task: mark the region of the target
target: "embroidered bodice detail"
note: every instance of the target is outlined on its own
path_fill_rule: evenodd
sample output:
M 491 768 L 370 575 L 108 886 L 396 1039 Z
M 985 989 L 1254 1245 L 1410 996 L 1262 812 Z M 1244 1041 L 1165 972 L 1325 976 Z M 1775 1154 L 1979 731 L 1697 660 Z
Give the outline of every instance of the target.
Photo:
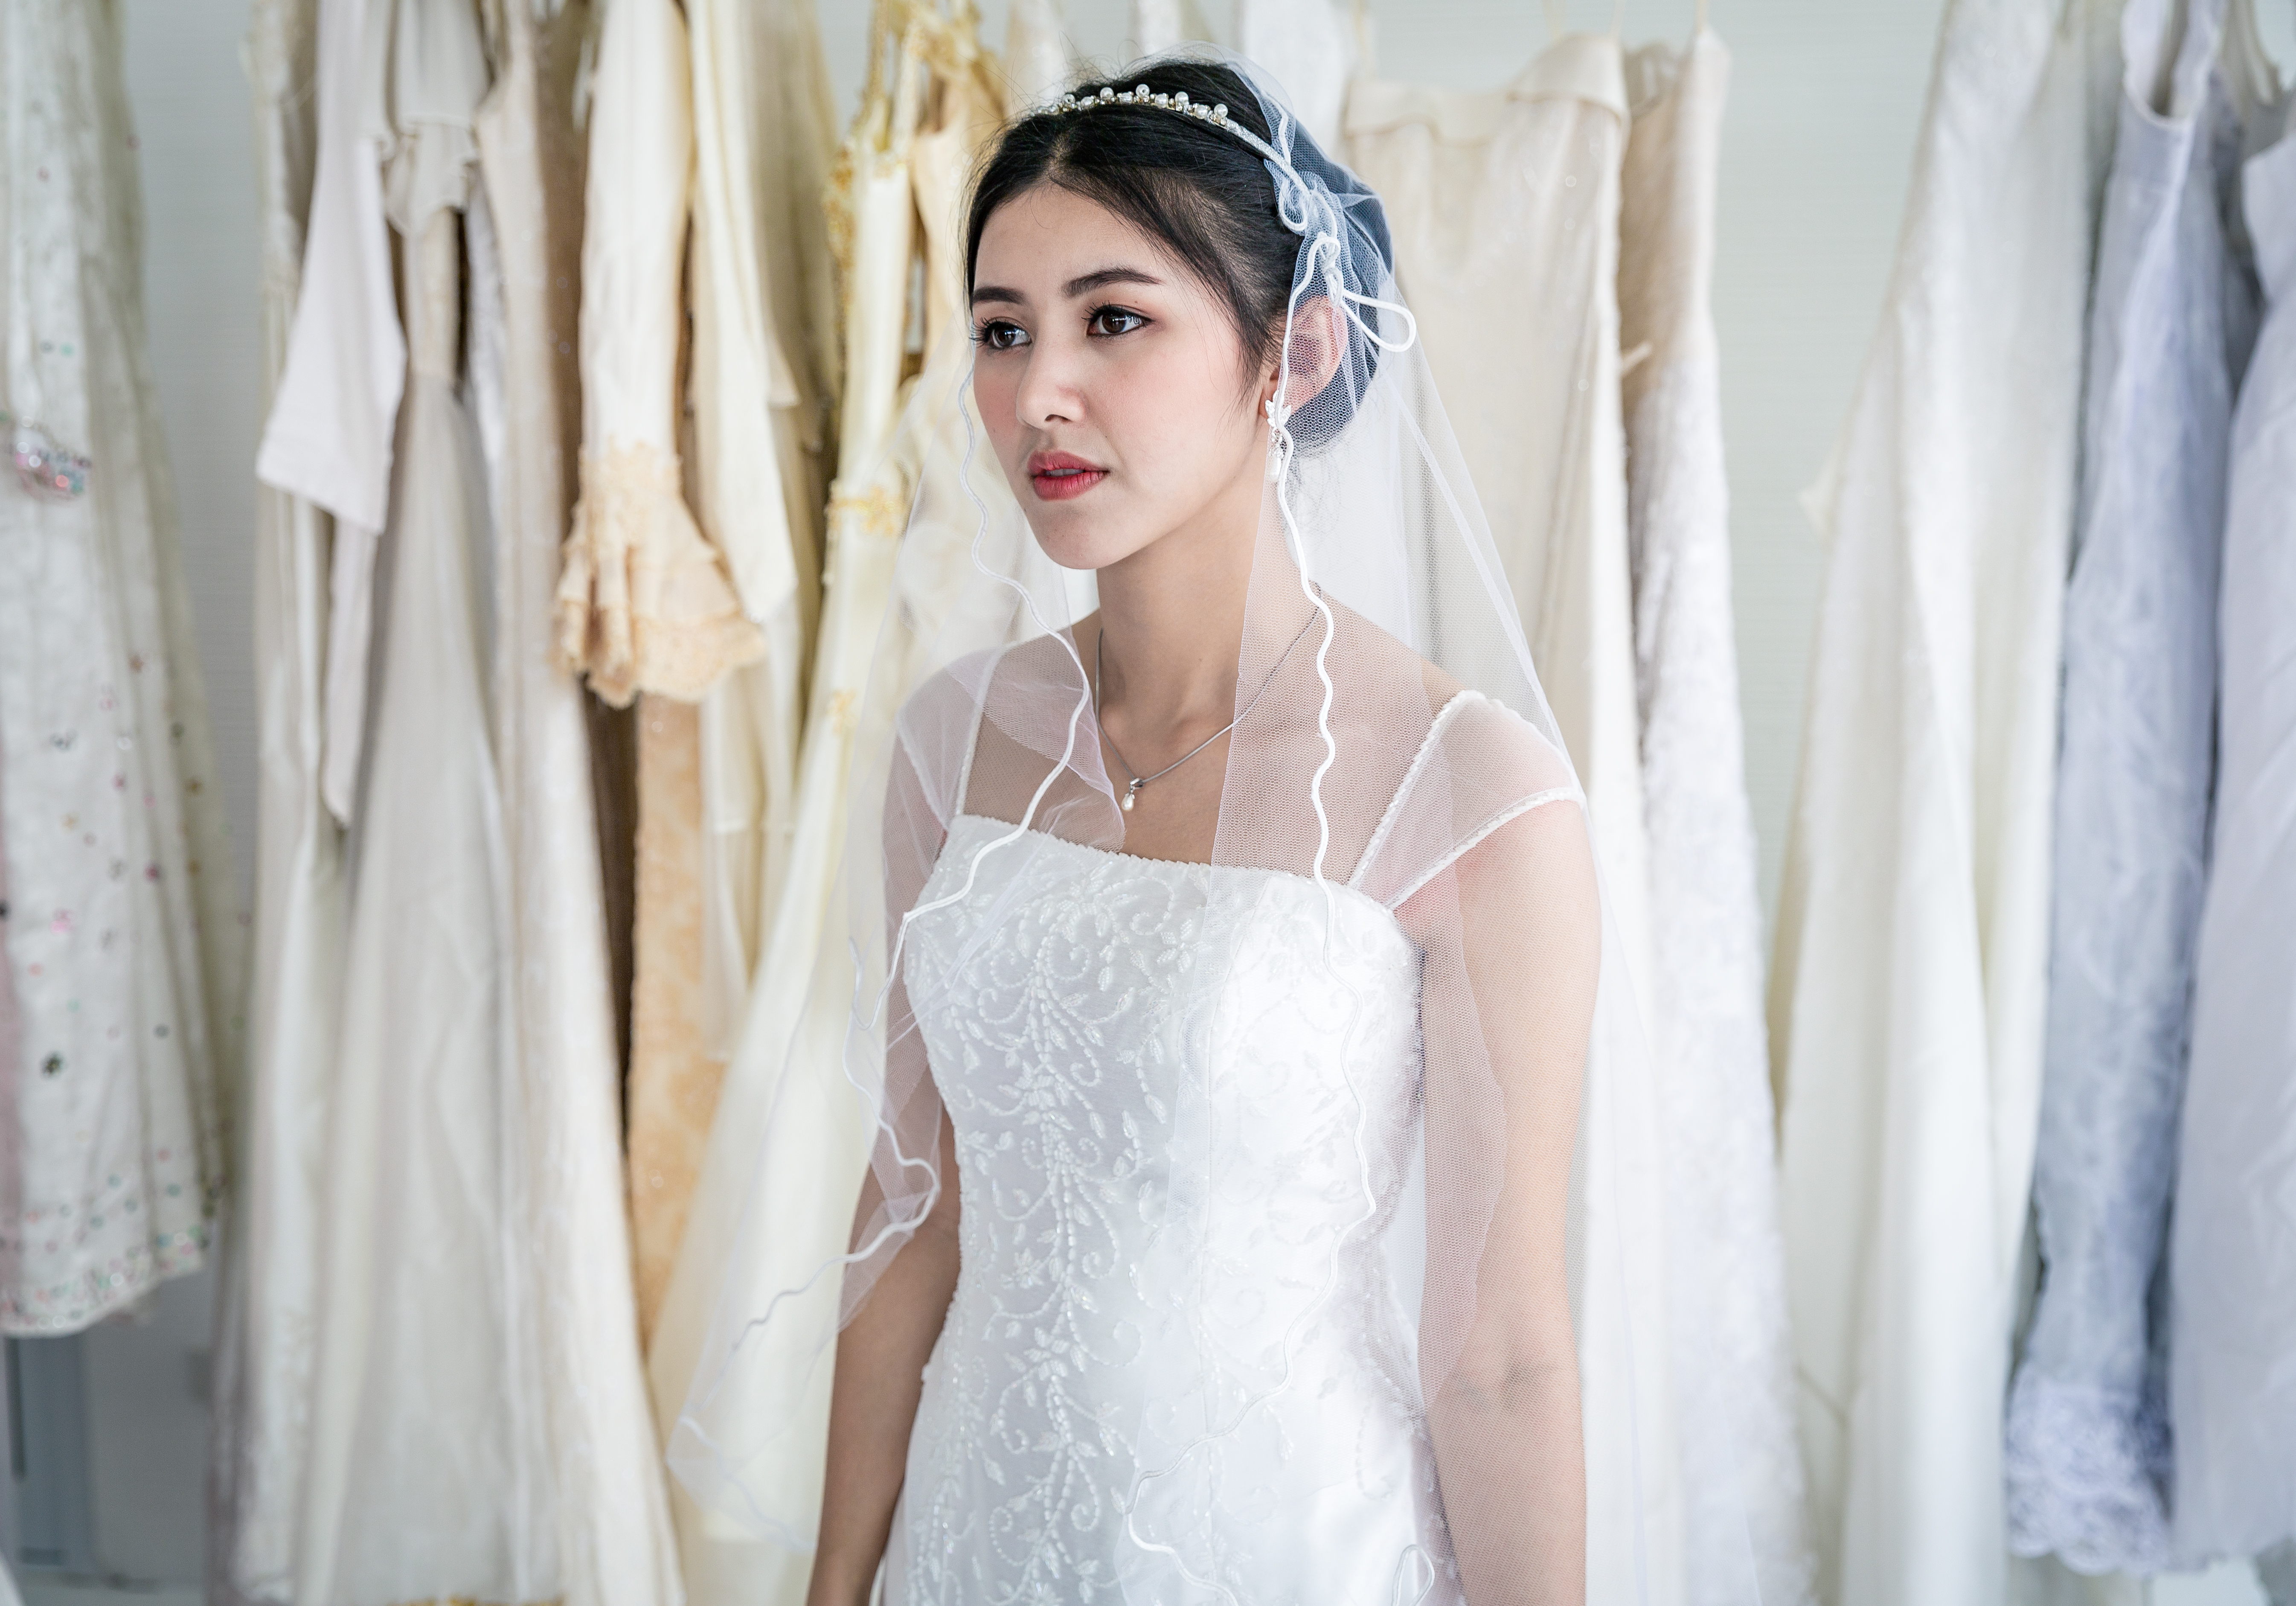
M 1424 1229 L 1416 1215 L 1420 954 L 1387 907 L 1361 892 L 1283 873 L 1144 860 L 960 814 L 907 932 L 903 976 L 956 1138 L 963 1271 L 926 1375 L 887 1578 L 889 1602 L 1447 1600 L 1449 1570 L 1417 1390 L 1414 1340 Z

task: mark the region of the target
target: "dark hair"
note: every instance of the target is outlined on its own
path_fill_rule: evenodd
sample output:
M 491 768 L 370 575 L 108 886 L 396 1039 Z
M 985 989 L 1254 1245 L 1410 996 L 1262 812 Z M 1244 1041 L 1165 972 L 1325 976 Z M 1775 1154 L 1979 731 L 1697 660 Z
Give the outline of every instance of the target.
M 1230 132 L 1159 107 L 1110 102 L 1083 112 L 1036 111 L 1009 125 L 975 180 L 966 221 L 965 288 L 971 294 L 985 223 L 998 207 L 1042 184 L 1054 184 L 1101 204 L 1171 250 L 1223 305 L 1239 334 L 1249 372 L 1275 357 L 1303 239 L 1279 217 L 1274 180 L 1262 156 Z M 1303 131 L 1294 130 L 1288 153 L 1297 173 L 1322 180 L 1343 209 L 1344 281 L 1358 293 L 1375 293 L 1379 274 L 1392 263 L 1388 231 L 1375 197 L 1352 175 L 1329 160 Z M 1094 79 L 1075 87 L 1078 99 L 1144 84 L 1155 93 L 1185 93 L 1191 102 L 1226 107 L 1228 119 L 1271 143 L 1274 138 L 1258 96 L 1240 73 L 1217 62 L 1178 57 L 1135 65 L 1119 79 Z M 1367 369 L 1347 388 L 1358 395 Z

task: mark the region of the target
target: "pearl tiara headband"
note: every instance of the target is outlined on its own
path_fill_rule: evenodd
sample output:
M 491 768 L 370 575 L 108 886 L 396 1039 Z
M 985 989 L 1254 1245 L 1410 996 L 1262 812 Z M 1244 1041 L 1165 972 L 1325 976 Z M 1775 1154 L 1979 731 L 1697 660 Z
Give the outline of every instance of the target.
M 1193 101 L 1184 90 L 1168 94 L 1152 91 L 1144 82 L 1126 92 L 1105 86 L 1081 98 L 1073 93 L 1065 94 L 1047 110 L 1059 115 L 1112 105 L 1152 106 L 1181 113 L 1226 130 L 1298 181 L 1289 160 L 1243 126 L 1230 119 L 1225 102 L 1210 106 Z

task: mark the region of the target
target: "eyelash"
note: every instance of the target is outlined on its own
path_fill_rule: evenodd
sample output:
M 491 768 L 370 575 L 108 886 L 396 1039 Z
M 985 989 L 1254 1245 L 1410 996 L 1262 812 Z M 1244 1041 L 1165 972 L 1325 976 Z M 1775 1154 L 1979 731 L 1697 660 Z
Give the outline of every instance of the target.
M 1087 338 L 1113 339 L 1147 326 L 1151 320 L 1135 310 L 1115 306 L 1104 306 L 1093 308 L 1086 319 Z M 1026 331 L 1008 319 L 992 319 L 975 326 L 972 332 L 973 342 L 993 350 L 1012 350 L 1023 342 L 999 343 L 1005 332 L 1026 338 Z M 1095 327 L 1109 319 L 1130 319 L 1131 327 L 1110 332 L 1095 332 Z

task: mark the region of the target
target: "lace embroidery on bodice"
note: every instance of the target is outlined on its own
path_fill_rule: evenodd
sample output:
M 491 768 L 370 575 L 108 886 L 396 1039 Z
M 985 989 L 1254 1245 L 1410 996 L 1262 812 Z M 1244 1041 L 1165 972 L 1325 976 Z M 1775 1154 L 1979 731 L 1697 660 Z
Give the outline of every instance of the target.
M 922 905 L 953 892 L 978 857 L 971 890 L 912 922 L 906 980 L 955 1137 L 962 1200 L 962 1276 L 932 1361 L 911 1448 L 903 1537 L 906 1600 L 1095 1600 L 1160 1574 L 1167 1543 L 1251 1600 L 1387 1597 L 1395 1570 L 1431 1571 L 1421 1517 L 1433 1512 L 1413 1358 L 1416 1291 L 1399 1292 L 1387 1242 L 1409 1156 L 1358 1152 L 1356 1131 L 1416 1131 L 1418 952 L 1386 908 L 1361 893 L 1283 873 L 1139 859 L 1029 832 L 982 856 L 1010 825 L 959 815 Z M 1177 1464 L 1170 1491 L 1152 1479 L 1126 1535 L 1137 1474 Z

